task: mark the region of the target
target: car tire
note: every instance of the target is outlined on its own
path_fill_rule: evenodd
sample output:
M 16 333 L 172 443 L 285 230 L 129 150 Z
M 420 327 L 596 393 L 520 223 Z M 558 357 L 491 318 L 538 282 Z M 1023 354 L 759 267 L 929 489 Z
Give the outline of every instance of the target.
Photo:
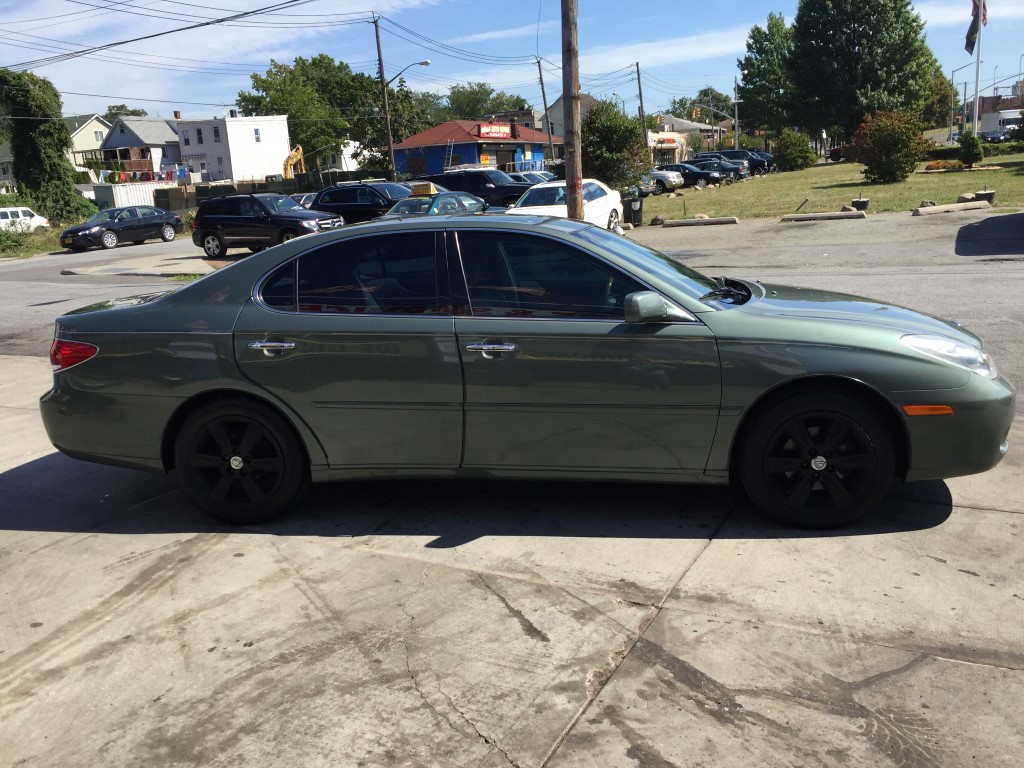
M 293 230 L 285 230 L 280 233 L 279 239 L 278 243 L 284 243 L 299 236 L 299 233 Z
M 309 472 L 303 449 L 297 437 L 285 420 L 267 406 L 241 398 L 225 398 L 200 407 L 185 419 L 176 437 L 174 449 L 175 467 L 181 487 L 194 504 L 217 520 L 233 524 L 251 524 L 269 520 L 283 513 L 301 497 L 309 482 Z
M 174 240 L 176 235 L 174 227 L 166 223 L 161 229 L 161 239 L 165 242 L 170 242 Z
M 661 180 L 657 180 L 655 183 L 654 189 L 652 190 L 652 194 L 657 195 L 664 193 L 667 189 L 665 184 Z
M 607 229 L 613 231 L 619 227 L 620 221 L 619 212 L 614 208 L 609 214 Z
M 203 235 L 202 240 L 202 245 L 206 258 L 215 259 L 224 255 L 226 251 L 226 246 L 222 237 L 218 234 L 214 232 L 208 232 Z
M 114 249 L 118 244 L 119 240 L 117 234 L 110 230 L 102 232 L 101 239 L 101 244 L 104 249 Z
M 703 178 L 698 178 L 695 183 L 694 186 L 700 189 L 703 189 L 707 187 L 707 180 Z
M 837 393 L 812 393 L 789 398 L 760 413 L 746 435 L 740 453 L 740 480 L 749 497 L 760 510 L 770 516 L 800 527 L 832 528 L 848 524 L 868 514 L 884 497 L 891 487 L 895 474 L 895 457 L 891 432 L 873 406 L 857 398 Z

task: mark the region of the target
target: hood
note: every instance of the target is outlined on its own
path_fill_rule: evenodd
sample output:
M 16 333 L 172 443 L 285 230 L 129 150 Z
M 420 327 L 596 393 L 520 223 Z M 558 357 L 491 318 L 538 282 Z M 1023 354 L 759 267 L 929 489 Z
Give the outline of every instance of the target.
M 88 223 L 88 222 L 66 228 L 62 232 L 62 236 L 67 235 L 74 235 L 81 234 L 95 227 L 104 228 L 104 222 Z
M 302 209 L 283 212 L 275 214 L 276 218 L 281 218 L 289 220 L 321 220 L 338 218 L 338 214 L 306 209 Z
M 814 289 L 772 284 L 752 285 L 755 298 L 735 309 L 747 314 L 799 319 L 856 323 L 887 328 L 903 333 L 938 334 L 980 347 L 981 342 L 979 338 L 959 324 L 899 306 L 857 296 Z M 764 297 L 757 298 L 759 286 L 764 292 Z

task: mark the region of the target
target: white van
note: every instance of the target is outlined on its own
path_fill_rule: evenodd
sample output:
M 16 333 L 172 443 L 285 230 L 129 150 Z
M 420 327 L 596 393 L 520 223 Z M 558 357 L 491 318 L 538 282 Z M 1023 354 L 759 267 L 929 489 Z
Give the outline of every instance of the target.
M 49 223 L 47 219 L 35 213 L 30 208 L 18 206 L 19 207 L 0 207 L 0 229 L 15 229 L 21 231 L 31 232 L 41 228 L 49 229 Z

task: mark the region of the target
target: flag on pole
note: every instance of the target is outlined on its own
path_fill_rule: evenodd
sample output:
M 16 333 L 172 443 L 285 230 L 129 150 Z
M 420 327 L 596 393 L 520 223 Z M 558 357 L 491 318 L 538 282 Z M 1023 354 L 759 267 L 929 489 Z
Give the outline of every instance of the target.
M 970 55 L 973 55 L 979 30 L 979 25 L 987 25 L 987 5 L 986 0 L 972 0 L 972 21 L 967 33 L 965 49 Z

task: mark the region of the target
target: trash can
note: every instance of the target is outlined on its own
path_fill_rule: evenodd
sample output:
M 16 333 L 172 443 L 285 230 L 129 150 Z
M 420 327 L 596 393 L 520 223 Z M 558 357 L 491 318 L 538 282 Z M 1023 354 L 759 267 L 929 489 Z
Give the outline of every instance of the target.
M 643 200 L 641 196 L 624 202 L 624 210 L 626 221 L 635 227 L 642 226 L 643 220 Z

